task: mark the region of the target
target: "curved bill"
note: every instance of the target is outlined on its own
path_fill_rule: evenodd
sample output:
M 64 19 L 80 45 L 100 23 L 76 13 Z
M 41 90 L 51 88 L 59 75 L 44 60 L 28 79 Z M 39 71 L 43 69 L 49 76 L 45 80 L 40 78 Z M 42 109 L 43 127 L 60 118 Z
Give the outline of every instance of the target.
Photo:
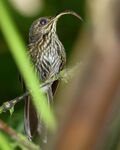
M 64 15 L 65 15 L 69 14 L 74 16 L 78 18 L 78 19 L 82 21 L 84 20 L 80 17 L 81 16 L 76 13 L 77 12 L 71 11 L 65 11 L 60 13 L 54 17 L 53 21 L 57 21 L 58 19 L 59 18 Z
M 53 27 L 56 27 L 56 23 L 61 16 L 65 15 L 69 15 L 69 14 L 74 16 L 78 18 L 79 20 L 83 21 L 83 20 L 80 15 L 79 16 L 76 12 L 72 11 L 65 11 L 60 13 L 54 17 L 53 16 L 49 23 L 45 26 L 43 27 L 46 27 L 47 25 L 47 27 L 52 24 L 55 26 Z

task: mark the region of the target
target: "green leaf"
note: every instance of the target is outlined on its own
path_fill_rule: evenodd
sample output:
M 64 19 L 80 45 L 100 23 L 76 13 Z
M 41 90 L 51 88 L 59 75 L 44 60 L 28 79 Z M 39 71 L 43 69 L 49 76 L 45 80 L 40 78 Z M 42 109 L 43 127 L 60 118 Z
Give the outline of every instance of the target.
M 10 144 L 10 142 L 5 135 L 1 132 L 0 133 L 0 150 L 13 150 L 13 148 Z
M 14 106 L 9 110 L 10 112 L 11 117 L 14 111 Z
M 41 116 L 43 120 L 49 129 L 55 129 L 56 127 L 56 121 L 52 111 L 50 109 L 46 100 L 46 98 L 45 96 L 40 89 L 39 90 L 40 85 L 39 81 L 35 75 L 32 65 L 32 64 L 28 58 L 26 51 L 26 47 L 19 33 L 18 32 L 16 27 L 10 15 L 10 13 L 8 9 L 6 8 L 5 1 L 3 0 L 1 0 L 0 7 L 0 15 L 1 29 L 5 38 L 6 41 L 9 47 L 9 49 L 17 65 L 26 84 L 26 85 L 30 91 L 32 91 L 31 93 L 33 100 L 34 105 L 36 106 L 37 110 Z

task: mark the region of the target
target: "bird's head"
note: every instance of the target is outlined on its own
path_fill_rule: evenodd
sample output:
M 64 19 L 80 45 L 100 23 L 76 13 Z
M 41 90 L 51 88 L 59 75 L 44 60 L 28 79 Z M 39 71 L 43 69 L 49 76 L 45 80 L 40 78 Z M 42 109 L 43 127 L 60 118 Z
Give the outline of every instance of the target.
M 77 17 L 78 19 L 82 20 L 82 19 L 78 14 L 73 11 L 66 11 L 62 12 L 57 15 L 53 17 L 42 17 L 34 21 L 30 28 L 29 37 L 31 42 L 32 40 L 33 42 L 35 41 L 42 36 L 50 32 L 56 32 L 56 25 L 59 18 L 64 15 L 69 14 L 70 14 Z

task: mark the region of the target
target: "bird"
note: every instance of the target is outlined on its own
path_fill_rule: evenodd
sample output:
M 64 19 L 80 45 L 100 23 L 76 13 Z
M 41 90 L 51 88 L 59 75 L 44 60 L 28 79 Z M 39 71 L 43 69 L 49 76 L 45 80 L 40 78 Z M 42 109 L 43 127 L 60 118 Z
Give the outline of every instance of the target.
M 58 19 L 62 16 L 68 14 L 74 15 L 75 16 L 81 20 L 83 20 L 81 18 L 76 12 L 72 11 L 63 11 L 55 16 L 41 17 L 34 21 L 31 26 L 29 32 L 29 36 L 28 53 L 32 61 L 34 68 L 35 71 L 38 77 L 43 83 L 47 80 L 50 79 L 60 73 L 64 68 L 66 64 L 66 54 L 65 49 L 57 34 L 56 28 Z M 27 96 L 25 100 L 24 124 L 25 128 L 26 136 L 27 134 L 28 139 L 32 140 L 36 135 L 40 135 L 41 138 L 44 144 L 47 142 L 47 128 L 37 113 L 35 108 L 32 102 L 32 100 L 31 96 Z M 51 83 L 44 88 L 44 92 L 47 98 L 48 104 L 51 106 L 53 102 L 53 97 L 57 87 L 58 83 L 58 81 L 54 81 L 56 82 Z

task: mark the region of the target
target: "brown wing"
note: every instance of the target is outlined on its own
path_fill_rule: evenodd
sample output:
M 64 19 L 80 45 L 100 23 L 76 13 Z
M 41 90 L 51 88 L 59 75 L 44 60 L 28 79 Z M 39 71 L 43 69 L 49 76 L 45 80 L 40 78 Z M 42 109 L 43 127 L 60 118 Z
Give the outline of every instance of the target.
M 55 93 L 59 83 L 59 81 L 57 80 L 53 82 L 52 87 L 52 89 L 53 97 Z

